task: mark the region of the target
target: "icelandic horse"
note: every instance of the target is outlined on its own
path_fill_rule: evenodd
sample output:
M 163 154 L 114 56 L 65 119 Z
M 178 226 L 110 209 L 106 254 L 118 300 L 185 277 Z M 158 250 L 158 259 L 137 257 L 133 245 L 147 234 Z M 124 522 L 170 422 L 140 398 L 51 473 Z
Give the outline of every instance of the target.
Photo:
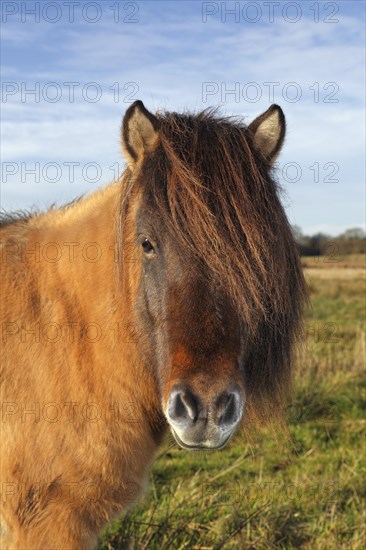
M 63 207 L 29 215 L 5 215 L 1 230 L 2 263 L 1 278 L 2 351 L 1 356 L 1 517 L 2 549 L 94 549 L 101 528 L 136 501 L 144 488 L 149 467 L 168 427 L 184 450 L 223 448 L 241 423 L 264 421 L 280 411 L 290 386 L 293 349 L 301 331 L 306 289 L 296 245 L 273 176 L 273 163 L 281 149 L 285 134 L 285 118 L 280 106 L 274 105 L 247 126 L 240 119 L 220 117 L 214 109 L 197 114 L 166 112 L 151 114 L 139 100 L 127 108 L 122 127 L 122 144 L 127 166 L 119 181 Z

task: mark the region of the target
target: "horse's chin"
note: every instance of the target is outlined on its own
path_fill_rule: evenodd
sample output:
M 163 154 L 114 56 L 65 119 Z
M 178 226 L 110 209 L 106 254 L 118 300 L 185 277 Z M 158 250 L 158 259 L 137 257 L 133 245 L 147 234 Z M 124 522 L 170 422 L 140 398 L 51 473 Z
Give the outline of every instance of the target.
M 185 443 L 178 435 L 171 426 L 171 431 L 173 435 L 175 440 L 182 449 L 192 451 L 207 450 L 205 451 L 212 450 L 219 450 L 225 447 L 230 439 L 232 434 L 231 434 L 223 441 L 217 444 L 211 443 L 206 441 L 205 443 L 189 444 Z

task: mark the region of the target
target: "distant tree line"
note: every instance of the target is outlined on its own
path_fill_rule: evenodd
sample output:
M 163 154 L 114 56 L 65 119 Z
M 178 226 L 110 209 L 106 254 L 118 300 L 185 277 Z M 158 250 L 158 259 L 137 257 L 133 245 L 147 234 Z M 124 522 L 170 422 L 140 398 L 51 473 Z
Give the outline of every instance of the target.
M 360 228 L 352 228 L 347 230 L 343 233 L 336 237 L 333 237 L 323 233 L 318 233 L 311 236 L 304 235 L 298 226 L 293 226 L 293 231 L 301 256 L 317 256 L 337 254 L 338 255 L 357 254 L 366 253 L 366 234 L 364 230 Z

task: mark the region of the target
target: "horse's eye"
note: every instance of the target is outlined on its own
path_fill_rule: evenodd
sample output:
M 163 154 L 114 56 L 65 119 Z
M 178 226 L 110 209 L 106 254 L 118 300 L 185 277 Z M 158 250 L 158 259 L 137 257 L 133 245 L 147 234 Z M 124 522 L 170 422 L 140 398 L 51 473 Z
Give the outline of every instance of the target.
M 155 251 L 154 247 L 150 241 L 146 238 L 142 241 L 142 246 L 144 253 L 149 255 L 154 253 Z

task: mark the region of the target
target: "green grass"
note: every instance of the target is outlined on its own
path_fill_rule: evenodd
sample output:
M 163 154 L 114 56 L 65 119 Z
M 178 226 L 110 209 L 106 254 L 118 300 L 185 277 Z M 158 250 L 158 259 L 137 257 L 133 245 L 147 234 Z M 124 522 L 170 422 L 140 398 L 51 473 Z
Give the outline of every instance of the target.
M 99 549 L 238 549 L 360 549 L 365 547 L 364 531 L 365 487 L 361 479 L 365 477 L 365 397 L 366 381 L 364 367 L 365 352 L 364 283 L 361 278 L 343 277 L 338 267 L 331 278 L 311 276 L 309 280 L 312 308 L 307 317 L 307 345 L 298 361 L 294 397 L 287 410 L 288 434 L 266 428 L 249 440 L 241 433 L 224 451 L 190 453 L 180 450 L 168 434 L 151 471 L 149 491 L 137 506 L 107 529 L 101 539 Z

